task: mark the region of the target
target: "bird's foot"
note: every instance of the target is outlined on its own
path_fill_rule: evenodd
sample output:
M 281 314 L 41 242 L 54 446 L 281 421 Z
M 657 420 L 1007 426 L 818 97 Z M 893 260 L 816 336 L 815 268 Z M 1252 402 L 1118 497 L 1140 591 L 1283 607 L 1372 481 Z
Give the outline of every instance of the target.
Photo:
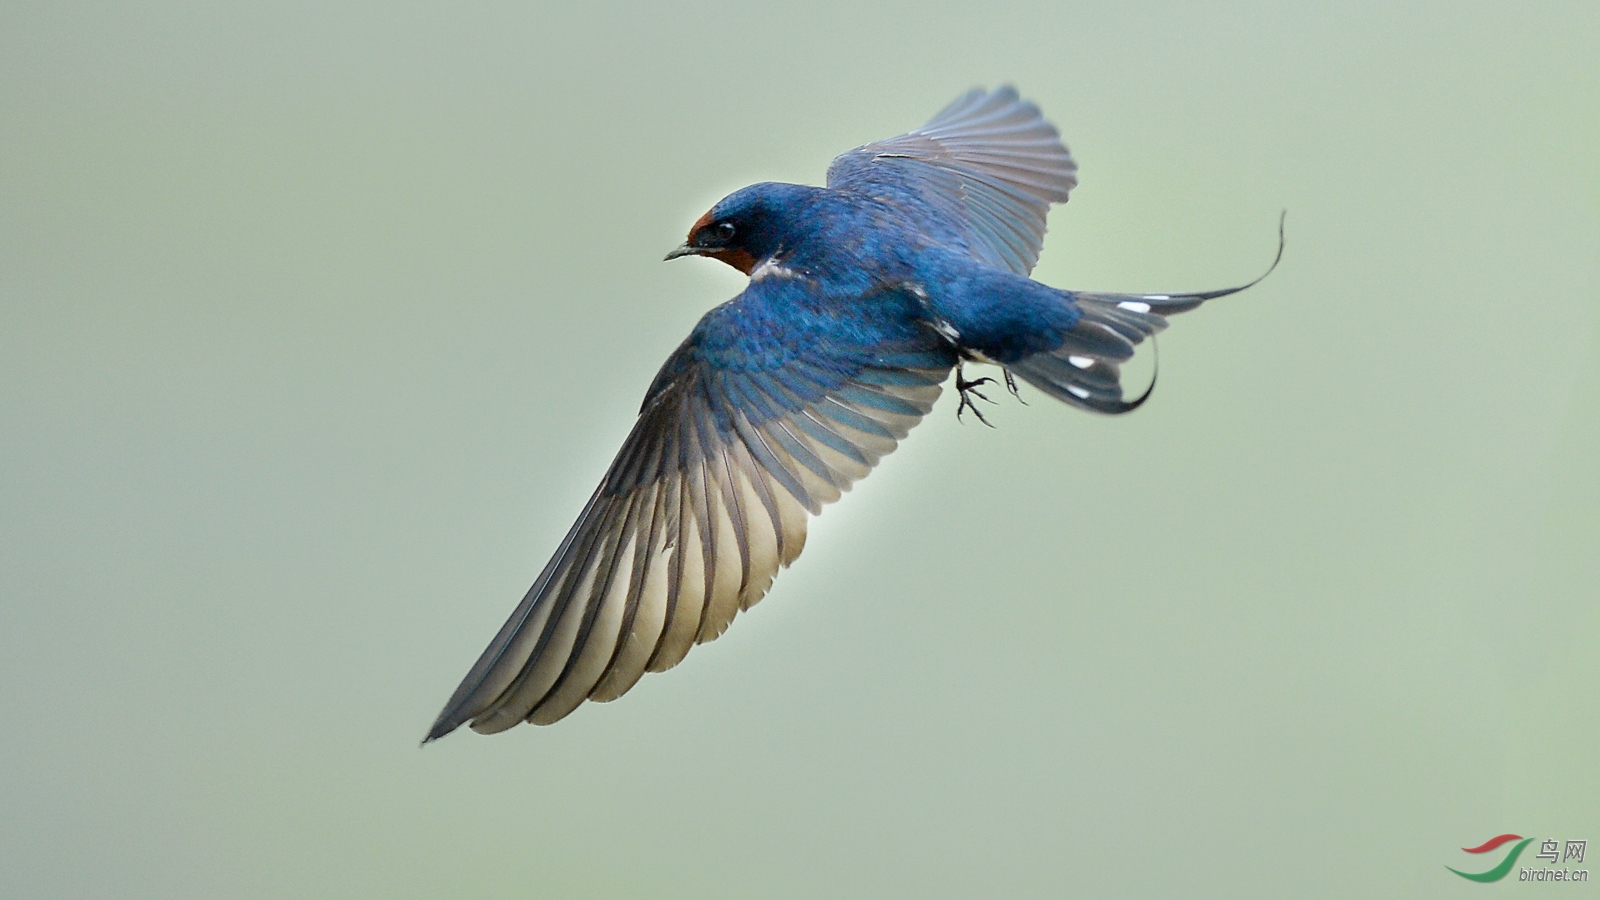
M 980 422 L 992 428 L 994 427 L 974 404 L 971 398 L 976 397 L 986 402 L 993 403 L 987 396 L 976 389 L 982 385 L 995 383 L 991 377 L 984 377 L 974 380 L 967 380 L 964 376 L 963 368 L 958 365 L 956 373 L 956 387 L 960 395 L 960 401 L 956 413 L 959 421 L 964 411 L 971 410 Z
M 1003 368 L 1004 380 L 1008 390 L 1022 405 L 1029 405 L 1021 399 L 1015 379 L 1012 372 L 1009 368 Z

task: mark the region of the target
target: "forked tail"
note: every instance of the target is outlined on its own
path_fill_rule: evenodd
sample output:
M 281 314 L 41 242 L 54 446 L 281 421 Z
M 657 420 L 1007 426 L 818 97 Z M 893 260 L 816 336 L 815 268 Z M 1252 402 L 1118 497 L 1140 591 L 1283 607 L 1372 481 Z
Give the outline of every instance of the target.
M 1248 283 L 1239 286 L 1203 292 L 1179 294 L 1131 294 L 1072 292 L 1072 296 L 1081 314 L 1057 348 L 1007 364 L 1010 371 L 1038 389 L 1073 406 L 1104 414 L 1122 414 L 1138 408 L 1151 394 L 1157 381 L 1154 372 L 1149 386 L 1135 399 L 1124 401 L 1119 365 L 1133 356 L 1136 346 L 1167 327 L 1167 317 L 1197 308 L 1203 302 L 1247 290 L 1271 274 L 1281 260 L 1284 249 L 1284 215 L 1280 215 L 1278 248 L 1274 259 L 1266 271 Z

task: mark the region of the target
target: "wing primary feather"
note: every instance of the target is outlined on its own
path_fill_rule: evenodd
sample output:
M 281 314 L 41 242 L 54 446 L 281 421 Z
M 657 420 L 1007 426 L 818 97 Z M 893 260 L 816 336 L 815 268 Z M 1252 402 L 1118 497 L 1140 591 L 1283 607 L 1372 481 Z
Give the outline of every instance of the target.
M 616 650 L 621 633 L 620 622 L 627 597 L 627 582 L 617 577 L 624 558 L 632 558 L 632 549 L 637 540 L 636 526 L 640 496 L 636 492 L 629 497 L 620 525 L 613 523 L 611 533 L 607 535 L 594 578 L 586 593 L 575 595 L 573 602 L 581 605 L 580 625 L 567 659 L 555 683 L 525 717 L 526 721 L 536 724 L 552 724 L 573 711 L 589 694 L 603 676 Z
M 837 397 L 829 395 L 824 404 L 818 405 L 825 415 L 861 432 L 876 435 L 894 441 L 900 437 L 878 420 L 867 416 Z
M 629 566 L 628 585 L 617 643 L 607 667 L 608 671 L 615 666 L 630 644 L 636 642 L 632 635 L 661 534 L 661 514 L 663 481 L 659 480 L 641 489 L 640 509 L 648 508 L 648 519 L 643 522 L 643 540 L 634 542 L 633 560 Z
M 644 667 L 659 638 L 659 629 L 664 625 L 667 588 L 663 579 L 660 598 L 645 593 L 655 591 L 652 578 L 666 561 L 657 559 L 658 555 L 670 552 L 671 542 L 667 527 L 670 490 L 676 485 L 663 463 L 675 456 L 678 428 L 663 427 L 658 423 L 648 470 L 653 481 L 650 487 L 648 533 L 643 544 L 638 545 L 630 578 L 629 592 L 619 633 L 620 637 L 606 676 L 590 695 L 596 699 L 612 699 L 624 692 L 643 674 Z M 652 613 L 646 626 L 654 633 L 648 638 L 635 635 L 641 605 L 646 603 L 662 609 L 659 622 Z M 637 669 L 637 673 L 618 673 L 618 667 Z M 632 666 L 627 656 L 638 656 L 637 666 Z M 634 648 L 647 642 L 648 648 Z
M 881 392 L 860 384 L 848 384 L 835 391 L 833 396 L 860 406 L 866 406 L 896 415 L 920 417 L 927 411 L 918 408 L 901 398 L 885 392 Z
M 727 446 L 726 455 L 735 490 L 746 516 L 746 539 L 749 552 L 746 577 L 739 590 L 738 605 L 740 610 L 748 609 L 764 596 L 776 575 L 781 557 L 779 525 L 773 510 L 767 508 L 768 501 L 759 468 L 740 441 L 732 441 Z
M 802 416 L 796 417 L 797 424 L 809 432 L 819 429 L 830 435 L 835 439 L 855 448 L 873 464 L 897 446 L 897 440 L 880 427 L 870 431 L 864 431 L 847 422 L 833 416 L 837 407 L 827 406 L 814 410 L 806 410 Z
M 707 512 L 714 543 L 708 564 L 707 579 L 707 597 L 696 642 L 703 643 L 721 635 L 737 612 L 739 595 L 744 581 L 745 553 L 743 523 L 736 519 L 740 511 L 721 472 L 725 467 L 719 429 L 709 408 L 701 406 L 696 409 L 700 426 L 698 430 L 702 446 Z
M 612 654 L 613 660 L 621 654 L 636 614 L 643 583 L 648 574 L 653 552 L 661 532 L 661 510 L 663 487 L 667 478 L 662 466 L 663 459 L 670 457 L 675 430 L 661 427 L 659 410 L 652 417 L 651 439 L 641 470 L 642 478 L 633 490 L 638 493 L 626 527 L 635 533 L 640 526 L 637 517 L 641 510 L 649 508 L 648 517 L 642 526 L 648 531 L 642 544 L 636 540 L 632 563 L 629 567 L 629 583 L 620 627 L 618 643 Z
M 584 533 L 572 565 L 565 566 L 560 581 L 554 583 L 556 594 L 541 598 L 541 602 L 548 603 L 550 611 L 545 618 L 537 643 L 513 682 L 502 694 L 487 713 L 473 722 L 472 728 L 483 733 L 492 733 L 514 726 L 546 695 L 568 660 L 582 615 L 574 615 L 570 597 L 591 585 L 595 574 L 594 545 L 610 530 L 606 526 L 615 508 L 611 497 L 599 510 L 599 519 L 584 521 Z
M 558 572 L 582 533 L 584 523 L 602 500 L 601 489 L 597 488 L 553 556 L 512 614 L 458 686 L 434 723 L 425 742 L 439 738 L 480 715 L 492 705 L 515 679 L 527 660 L 537 651 L 538 635 L 542 636 L 542 616 L 531 629 L 529 620 L 539 614 L 548 615 L 548 606 L 540 603 L 553 576 Z M 520 649 L 530 644 L 536 645 L 525 654 Z
M 852 441 L 832 428 L 812 411 L 817 403 L 826 399 L 826 395 L 820 395 L 809 402 L 797 402 L 795 412 L 777 419 L 786 435 L 777 437 L 793 452 L 790 442 L 795 441 L 805 444 L 805 437 L 809 436 L 824 445 L 870 466 L 876 463 L 876 455 L 869 459 L 870 450 L 859 442 Z M 808 451 L 800 458 L 809 468 L 835 484 L 838 480 L 821 459 Z M 813 465 L 813 461 L 822 466 L 820 470 Z
M 609 529 L 597 567 L 597 574 L 588 596 L 575 596 L 572 601 L 584 604 L 583 618 L 573 645 L 574 649 L 557 681 L 529 714 L 529 720 L 544 724 L 558 720 L 576 707 L 601 679 L 624 638 L 623 621 L 628 615 L 629 600 L 633 595 L 634 574 L 640 554 L 648 551 L 648 543 L 641 546 L 638 540 L 640 516 L 648 491 L 642 487 L 632 489 L 624 500 L 619 522 L 617 516 L 610 516 Z M 660 440 L 650 439 L 637 469 L 642 469 L 652 453 L 659 454 Z M 628 575 L 623 583 L 618 581 L 626 562 Z M 605 665 L 597 665 L 603 655 Z
M 804 504 L 809 513 L 813 515 L 819 513 L 822 506 L 832 502 L 840 497 L 840 488 L 834 483 L 832 474 L 802 443 L 789 423 L 782 419 L 775 419 L 757 429 L 767 438 L 767 446 L 780 461 L 784 461 L 787 469 L 795 475 L 802 485 L 802 493 L 796 495 Z M 818 474 L 816 468 L 822 468 L 827 474 Z
M 792 421 L 801 431 L 821 444 L 849 457 L 859 464 L 869 466 L 875 465 L 880 455 L 871 449 L 866 448 L 842 435 L 834 428 L 812 415 L 806 413 L 794 417 Z
M 791 421 L 780 418 L 767 423 L 768 433 L 774 440 L 789 456 L 797 461 L 808 472 L 835 489 L 839 487 L 836 480 L 836 474 L 813 452 L 800 435 L 790 427 Z
M 768 442 L 764 432 L 752 425 L 741 412 L 735 416 L 735 425 L 744 443 L 765 471 L 780 483 L 781 487 L 805 505 L 810 506 L 811 502 L 809 496 L 797 475 L 781 460 Z
M 667 491 L 671 488 L 668 478 L 651 487 L 649 529 L 644 542 L 637 544 L 627 603 L 619 630 L 619 639 L 605 674 L 589 694 L 589 698 L 599 702 L 614 700 L 632 687 L 645 672 L 645 667 L 658 642 L 665 620 L 667 573 L 664 524 Z
M 901 439 L 905 437 L 909 431 L 921 418 L 921 413 L 897 413 L 885 409 L 872 407 L 859 402 L 830 394 L 829 400 L 836 405 L 823 407 L 831 418 L 839 419 L 838 410 L 843 409 L 853 412 L 864 421 L 869 421 L 888 432 L 891 448 Z
M 719 479 L 724 508 L 730 517 L 740 561 L 740 588 L 741 592 L 749 584 L 751 571 L 750 523 L 738 492 L 735 471 L 728 457 L 728 445 L 724 444 L 716 458 L 724 477 Z
M 742 413 L 735 412 L 735 420 L 739 431 L 744 458 L 749 461 L 746 471 L 763 509 L 766 513 L 774 535 L 775 549 L 780 559 L 787 558 L 783 522 L 774 487 L 766 480 L 775 476 L 770 468 L 756 453 L 752 444 L 766 450 L 759 437 L 748 425 Z
M 669 521 L 674 522 L 676 545 L 672 555 L 668 582 L 669 592 L 663 627 L 655 649 L 646 664 L 646 671 L 663 671 L 677 664 L 687 652 L 698 629 L 704 596 L 703 591 L 702 577 L 703 557 L 700 551 L 699 523 L 694 521 L 691 458 L 689 429 L 693 426 L 688 417 L 680 416 L 678 490 L 669 496 Z
M 702 559 L 703 597 L 708 603 L 712 594 L 716 551 L 715 523 L 712 519 L 711 506 L 711 491 L 704 444 L 705 437 L 702 431 L 697 409 L 699 398 L 695 396 L 684 411 L 687 422 L 689 458 L 687 475 L 690 491 L 691 508 L 699 534 Z
M 835 475 L 834 482 L 842 490 L 848 490 L 853 483 L 870 471 L 871 464 L 861 461 L 859 453 L 841 453 L 833 449 L 823 442 L 811 439 L 807 435 L 795 434 Z

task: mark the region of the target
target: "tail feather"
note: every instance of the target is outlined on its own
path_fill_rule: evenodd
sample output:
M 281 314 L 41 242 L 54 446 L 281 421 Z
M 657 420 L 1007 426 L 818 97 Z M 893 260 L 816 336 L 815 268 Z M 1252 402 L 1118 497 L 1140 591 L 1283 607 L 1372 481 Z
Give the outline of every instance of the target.
M 1078 296 L 1082 316 L 1063 336 L 1063 341 L 1055 350 L 1030 356 L 1010 364 L 1009 369 L 1025 381 L 1056 399 L 1086 410 L 1107 414 L 1122 414 L 1138 408 L 1149 396 L 1156 380 L 1136 399 L 1124 401 L 1120 373 L 1120 363 L 1132 357 L 1136 345 L 1165 328 L 1167 324 L 1163 317 L 1149 312 L 1134 312 L 1097 298 Z
M 1279 245 L 1273 262 L 1263 274 L 1243 285 L 1205 292 L 1177 294 L 1132 294 L 1073 292 L 1072 297 L 1081 315 L 1063 335 L 1062 343 L 1052 350 L 1009 363 L 1008 368 L 1031 385 L 1060 400 L 1077 407 L 1106 414 L 1122 414 L 1138 408 L 1150 395 L 1156 383 L 1155 374 L 1142 394 L 1132 400 L 1124 400 L 1119 365 L 1133 356 L 1136 346 L 1168 327 L 1167 317 L 1194 309 L 1207 301 L 1242 291 L 1260 282 L 1277 267 L 1284 249 L 1283 220 L 1280 216 Z

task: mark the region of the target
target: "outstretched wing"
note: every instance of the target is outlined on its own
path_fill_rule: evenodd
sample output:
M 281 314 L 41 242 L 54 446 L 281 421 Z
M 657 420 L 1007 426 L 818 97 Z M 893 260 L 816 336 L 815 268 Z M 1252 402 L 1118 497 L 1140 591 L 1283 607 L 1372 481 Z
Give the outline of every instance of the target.
M 692 645 L 717 638 L 738 612 L 761 600 L 777 572 L 800 555 L 808 519 L 869 471 L 931 408 L 955 359 L 944 341 L 915 323 L 915 299 L 892 291 L 868 297 L 832 298 L 806 278 L 755 280 L 741 296 L 709 313 L 663 367 L 647 396 L 639 419 L 604 478 L 542 574 L 452 696 L 428 735 L 431 741 L 470 721 L 477 732 L 498 732 L 524 721 L 549 725 L 588 699 L 607 701 L 621 696 L 647 671 L 662 671 L 680 662 Z
M 1076 186 L 1076 166 L 1055 128 L 1043 119 L 1036 105 L 1021 100 L 1013 87 L 1005 86 L 991 92 L 973 88 L 916 131 L 854 149 L 836 158 L 828 170 L 828 187 L 858 191 L 889 201 L 920 216 L 933 234 L 962 243 L 973 256 L 990 265 L 1024 275 L 1030 273 L 1041 252 L 1049 204 L 1067 202 L 1069 191 Z

